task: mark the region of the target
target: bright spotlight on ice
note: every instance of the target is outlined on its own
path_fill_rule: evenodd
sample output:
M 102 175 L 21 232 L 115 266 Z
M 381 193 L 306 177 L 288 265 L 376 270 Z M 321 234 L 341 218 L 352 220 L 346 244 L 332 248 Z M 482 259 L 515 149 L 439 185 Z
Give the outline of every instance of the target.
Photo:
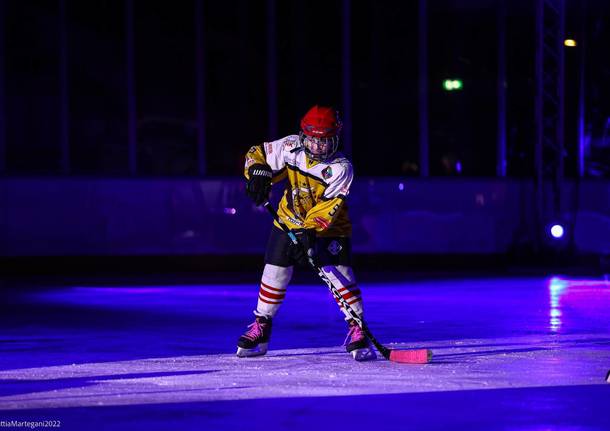
M 564 234 L 564 230 L 563 226 L 559 225 L 560 224 L 556 224 L 552 226 L 550 231 L 552 236 L 557 239 L 562 238 Z

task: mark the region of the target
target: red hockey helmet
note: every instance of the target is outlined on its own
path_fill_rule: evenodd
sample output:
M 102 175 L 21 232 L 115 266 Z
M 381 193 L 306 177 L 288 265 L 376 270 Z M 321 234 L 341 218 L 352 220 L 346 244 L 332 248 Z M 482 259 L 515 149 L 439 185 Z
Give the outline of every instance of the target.
M 334 155 L 338 148 L 339 144 L 339 135 L 342 125 L 338 112 L 332 108 L 315 105 L 304 116 L 301 121 L 301 142 L 307 155 L 313 159 L 318 160 L 325 160 Z

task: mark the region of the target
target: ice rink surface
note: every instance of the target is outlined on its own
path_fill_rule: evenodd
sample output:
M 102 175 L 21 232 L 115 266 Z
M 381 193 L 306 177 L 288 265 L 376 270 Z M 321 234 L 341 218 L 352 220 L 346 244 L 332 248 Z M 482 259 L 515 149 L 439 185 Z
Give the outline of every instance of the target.
M 383 360 L 356 364 L 341 346 L 347 331 L 337 307 L 321 282 L 290 285 L 285 303 L 275 320 L 269 355 L 261 358 L 235 358 L 235 341 L 251 321 L 257 295 L 257 273 L 234 282 L 230 277 L 199 277 L 197 282 L 93 281 L 4 286 L 0 318 L 0 428 L 12 421 L 60 421 L 61 429 L 157 430 L 176 429 L 229 430 L 236 429 L 285 430 L 355 428 L 398 430 L 496 429 L 509 430 L 610 430 L 610 384 L 605 382 L 610 366 L 610 283 L 603 278 L 525 277 L 462 277 L 366 276 L 361 283 L 367 322 L 379 341 L 393 348 L 431 348 L 435 356 L 429 365 L 397 364 Z

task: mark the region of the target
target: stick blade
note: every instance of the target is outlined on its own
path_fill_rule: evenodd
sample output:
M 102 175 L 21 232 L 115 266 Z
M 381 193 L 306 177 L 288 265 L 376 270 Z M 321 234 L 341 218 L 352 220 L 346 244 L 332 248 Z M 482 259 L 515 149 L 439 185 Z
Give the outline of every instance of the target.
M 432 351 L 428 349 L 417 349 L 415 350 L 391 350 L 389 360 L 395 362 L 401 363 L 416 364 L 424 364 L 429 363 L 432 359 Z

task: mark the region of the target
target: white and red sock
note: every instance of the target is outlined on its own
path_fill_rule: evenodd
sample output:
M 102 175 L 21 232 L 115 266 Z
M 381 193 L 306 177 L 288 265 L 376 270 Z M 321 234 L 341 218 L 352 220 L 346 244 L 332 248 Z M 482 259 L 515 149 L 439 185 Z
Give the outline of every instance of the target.
M 260 286 L 257 307 L 253 314 L 260 317 L 273 318 L 279 309 L 285 297 L 287 287 L 291 279 L 293 272 L 293 267 L 282 267 L 269 264 L 266 264 L 263 273 Z

